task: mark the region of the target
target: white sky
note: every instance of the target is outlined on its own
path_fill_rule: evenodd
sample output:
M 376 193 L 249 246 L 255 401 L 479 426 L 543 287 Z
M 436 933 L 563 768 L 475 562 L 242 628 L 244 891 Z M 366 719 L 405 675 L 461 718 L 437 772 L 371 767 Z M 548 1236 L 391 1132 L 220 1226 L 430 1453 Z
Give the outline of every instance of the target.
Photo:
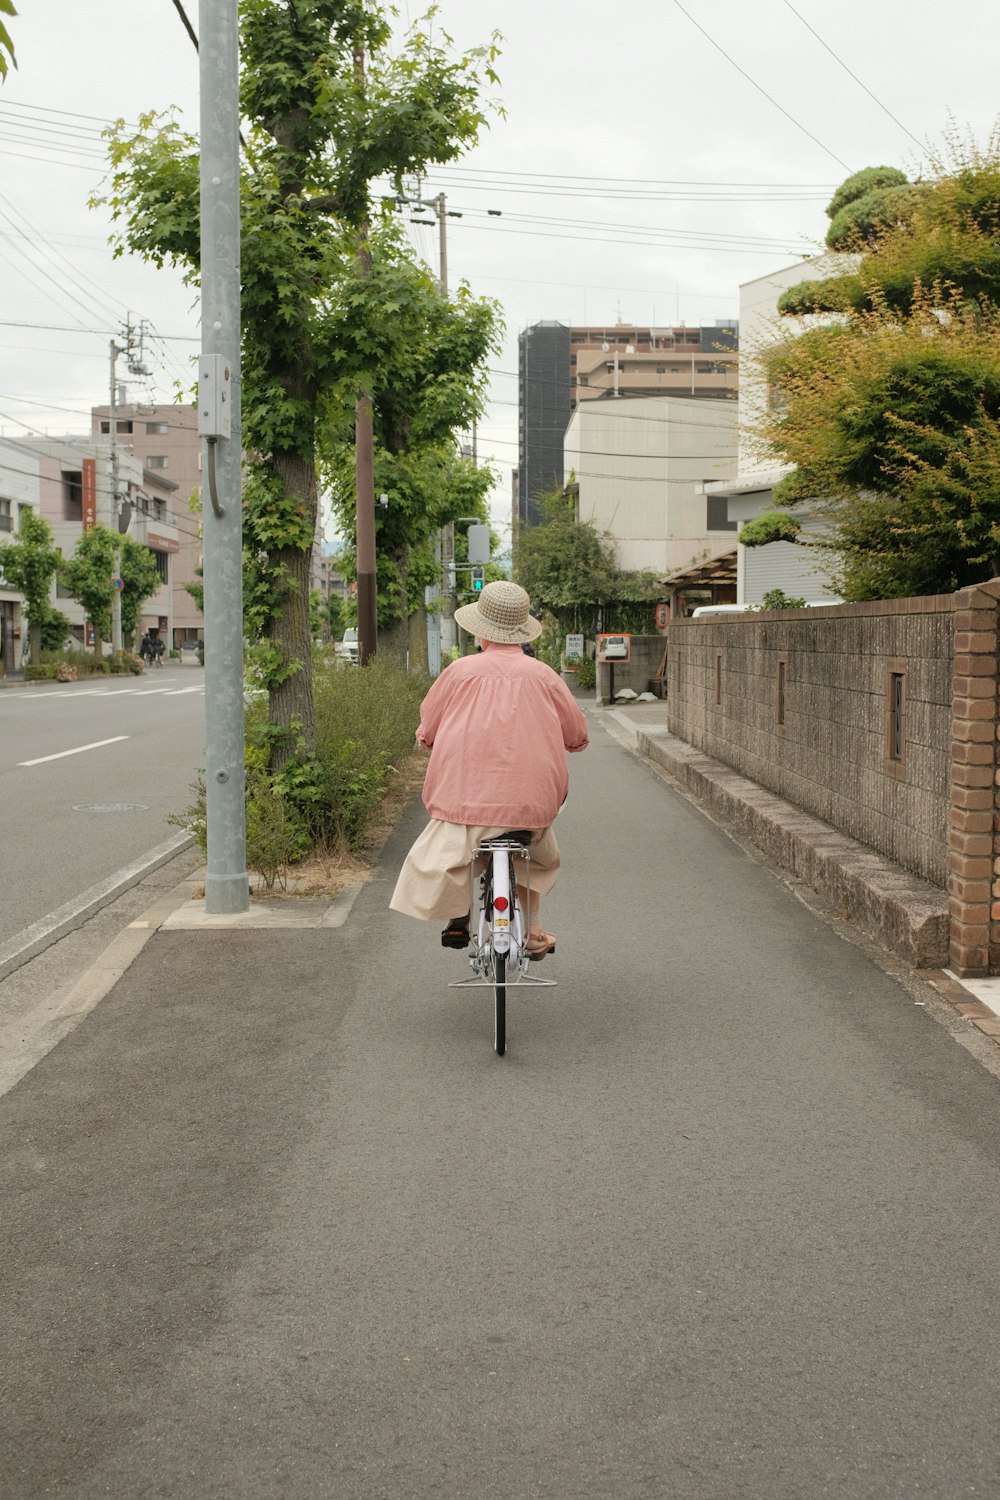
M 503 302 L 508 334 L 492 380 L 492 403 L 479 431 L 479 452 L 499 467 L 494 520 L 509 525 L 510 472 L 517 458 L 517 330 L 543 318 L 572 323 L 709 323 L 738 315 L 738 286 L 805 254 L 823 238 L 829 194 L 850 171 L 882 162 L 918 171 L 926 142 L 938 147 L 950 117 L 984 143 L 997 118 L 998 26 L 995 0 L 804 0 L 502 0 L 441 0 L 438 22 L 465 47 L 485 40 L 495 26 L 504 34 L 501 97 L 506 112 L 460 164 L 434 173 L 427 186 L 463 215 L 449 220 L 449 277 Z M 107 400 L 109 339 L 128 310 L 160 335 L 147 349 L 157 399 L 168 400 L 198 346 L 197 310 L 177 274 L 110 257 L 106 213 L 86 206 L 102 177 L 101 122 L 178 104 L 190 129 L 197 125 L 198 59 L 171 0 L 18 0 L 21 13 L 11 23 L 20 65 L 0 92 L 0 432 L 84 431 L 91 403 Z M 411 225 L 416 248 L 437 269 L 437 230 Z M 417 19 L 418 0 L 399 0 L 400 17 Z M 197 30 L 197 0 L 184 1 Z

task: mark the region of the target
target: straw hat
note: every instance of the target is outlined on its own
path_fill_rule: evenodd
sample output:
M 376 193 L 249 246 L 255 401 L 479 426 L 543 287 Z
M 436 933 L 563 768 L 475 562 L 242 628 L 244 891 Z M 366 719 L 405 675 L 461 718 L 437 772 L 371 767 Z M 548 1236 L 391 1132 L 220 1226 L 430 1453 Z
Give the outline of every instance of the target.
M 477 638 L 499 644 L 520 644 L 536 639 L 542 632 L 542 624 L 529 613 L 529 596 L 523 588 L 513 582 L 497 581 L 486 584 L 475 603 L 463 606 L 455 611 L 455 619 L 462 628 Z

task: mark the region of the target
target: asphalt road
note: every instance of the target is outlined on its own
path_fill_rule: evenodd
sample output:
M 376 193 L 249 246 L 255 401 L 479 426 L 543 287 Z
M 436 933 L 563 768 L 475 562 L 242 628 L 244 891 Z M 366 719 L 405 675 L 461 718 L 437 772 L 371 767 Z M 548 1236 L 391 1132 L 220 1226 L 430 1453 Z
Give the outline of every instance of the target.
M 191 804 L 190 787 L 204 761 L 204 673 L 200 668 L 173 664 L 140 677 L 116 677 L 100 683 L 48 684 L 0 691 L 0 848 L 5 852 L 5 874 L 0 902 L 0 944 L 167 839 L 173 831 L 165 819 Z
M 508 1056 L 493 1056 L 488 997 L 445 987 L 465 971 L 462 955 L 441 951 L 435 931 L 387 911 L 396 868 L 423 818 L 414 811 L 340 931 L 158 934 L 100 1007 L 0 1103 L 0 1233 L 4 1334 L 0 1344 L 0 1463 L 4 1500 L 45 1496 L 393 1500 L 927 1500 L 1000 1495 L 1000 1306 L 995 1289 L 1000 1221 L 999 1084 L 898 984 L 795 899 L 787 888 L 597 729 L 592 750 L 572 761 L 572 794 L 558 825 L 565 875 L 544 913 L 560 944 L 542 967 L 560 986 L 510 998 Z

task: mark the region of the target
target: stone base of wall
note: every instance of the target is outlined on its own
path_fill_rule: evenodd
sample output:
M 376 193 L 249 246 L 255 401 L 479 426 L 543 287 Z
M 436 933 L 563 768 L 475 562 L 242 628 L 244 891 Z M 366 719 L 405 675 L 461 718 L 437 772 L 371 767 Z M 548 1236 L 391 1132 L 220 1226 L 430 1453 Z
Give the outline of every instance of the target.
M 733 821 L 774 862 L 835 903 L 884 946 L 915 967 L 943 969 L 949 966 L 949 908 L 947 892 L 913 875 L 669 733 L 638 733 L 637 751 L 665 769 L 700 799 Z

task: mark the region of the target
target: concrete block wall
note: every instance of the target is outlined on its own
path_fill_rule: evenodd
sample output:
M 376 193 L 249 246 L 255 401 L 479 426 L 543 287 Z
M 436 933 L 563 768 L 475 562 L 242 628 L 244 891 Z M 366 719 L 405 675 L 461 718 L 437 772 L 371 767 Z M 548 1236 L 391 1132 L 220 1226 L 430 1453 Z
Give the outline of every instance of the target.
M 647 690 L 650 678 L 655 675 L 666 644 L 666 636 L 661 634 L 646 635 L 631 635 L 630 660 L 628 664 L 616 663 L 614 670 L 614 686 L 616 692 L 629 687 L 638 694 Z M 599 704 L 610 700 L 610 665 L 597 663 L 596 700 Z
M 952 965 L 964 975 L 1000 972 L 1000 702 L 998 698 L 998 654 L 1000 650 L 1000 579 L 951 595 L 672 622 L 669 632 L 668 703 L 670 732 L 876 852 L 948 892 Z

